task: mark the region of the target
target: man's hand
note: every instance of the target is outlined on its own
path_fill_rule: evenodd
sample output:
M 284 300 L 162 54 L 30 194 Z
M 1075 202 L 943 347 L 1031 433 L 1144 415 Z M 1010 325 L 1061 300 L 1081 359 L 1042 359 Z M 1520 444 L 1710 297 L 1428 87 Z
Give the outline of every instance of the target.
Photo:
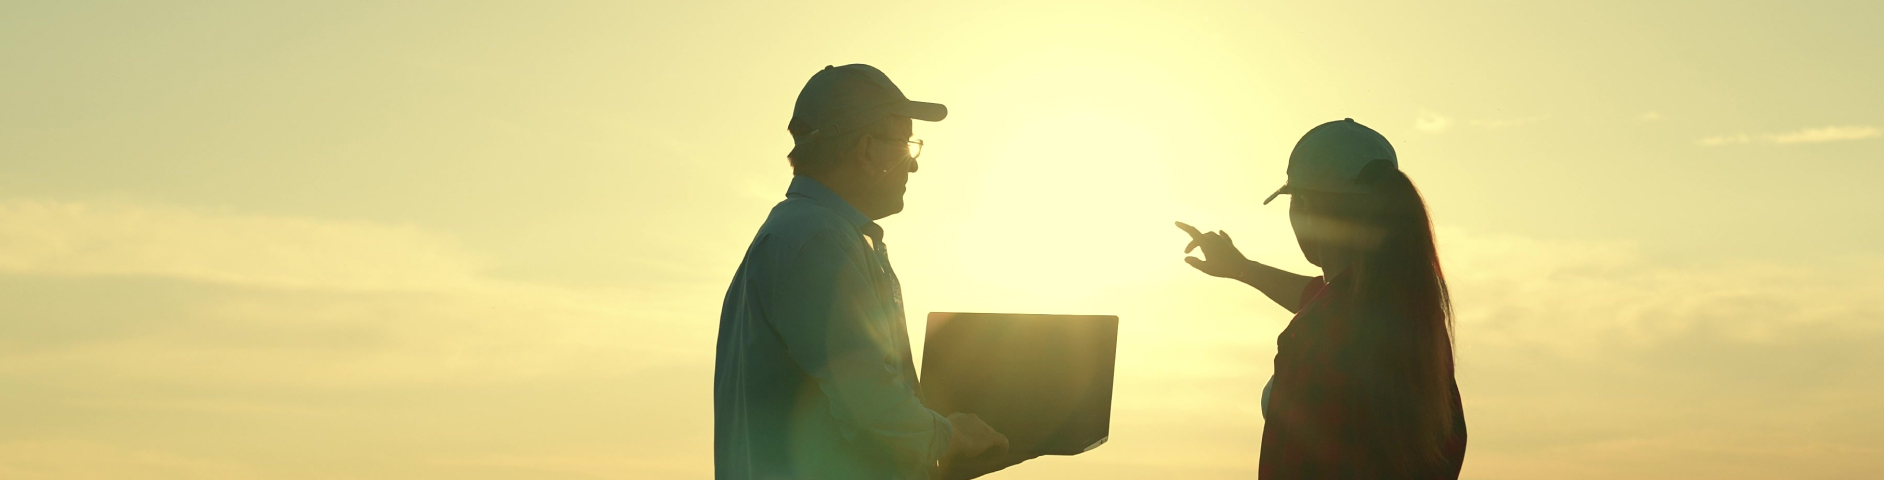
M 956 458 L 966 458 L 978 456 L 992 448 L 998 448 L 998 451 L 1005 451 L 1009 446 L 1008 438 L 996 431 L 974 414 L 957 412 L 947 417 L 953 427 L 948 456 Z
M 1188 254 L 1194 249 L 1202 248 L 1203 258 L 1187 256 L 1185 261 L 1199 270 L 1212 276 L 1237 279 L 1247 271 L 1251 262 L 1236 248 L 1228 234 L 1221 231 L 1211 232 L 1201 232 L 1195 228 L 1182 222 L 1176 222 L 1176 226 L 1190 235 L 1192 240 L 1183 251 Z

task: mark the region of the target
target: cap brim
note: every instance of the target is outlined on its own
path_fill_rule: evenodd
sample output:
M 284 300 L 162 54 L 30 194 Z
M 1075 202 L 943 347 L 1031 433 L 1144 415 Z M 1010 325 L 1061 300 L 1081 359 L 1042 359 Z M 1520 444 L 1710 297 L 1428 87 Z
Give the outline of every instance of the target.
M 1263 203 L 1264 205 L 1268 204 L 1280 195 L 1290 193 L 1290 187 L 1286 184 L 1280 188 L 1270 195 Z
M 947 116 L 948 110 L 943 104 L 909 101 L 892 109 L 890 113 L 895 115 L 923 121 L 935 122 L 943 120 Z

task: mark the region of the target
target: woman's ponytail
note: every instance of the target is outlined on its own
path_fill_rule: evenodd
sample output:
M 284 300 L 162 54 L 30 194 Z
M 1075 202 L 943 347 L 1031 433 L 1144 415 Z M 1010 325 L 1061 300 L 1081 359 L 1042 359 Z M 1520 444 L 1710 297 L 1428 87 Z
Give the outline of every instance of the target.
M 1356 258 L 1351 271 L 1352 316 L 1365 339 L 1368 360 L 1365 368 L 1375 370 L 1362 388 L 1380 393 L 1360 399 L 1382 444 L 1383 461 L 1402 472 L 1418 471 L 1443 461 L 1442 450 L 1454 434 L 1452 393 L 1453 361 L 1450 295 L 1438 257 L 1431 222 L 1423 200 L 1410 178 L 1389 164 L 1379 162 L 1362 171 L 1361 180 L 1373 186 L 1373 193 L 1332 195 L 1325 201 L 1318 196 L 1311 204 L 1323 205 L 1320 213 L 1354 226 Z

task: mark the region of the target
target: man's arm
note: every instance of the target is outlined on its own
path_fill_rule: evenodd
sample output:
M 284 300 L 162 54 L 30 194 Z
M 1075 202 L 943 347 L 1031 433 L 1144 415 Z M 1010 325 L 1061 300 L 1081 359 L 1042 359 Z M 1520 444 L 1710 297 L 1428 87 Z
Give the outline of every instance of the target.
M 948 453 L 954 428 L 949 420 L 925 407 L 913 393 L 915 378 L 905 378 L 889 322 L 896 321 L 892 312 L 883 310 L 877 287 L 863 269 L 868 265 L 860 252 L 848 247 L 831 233 L 823 233 L 806 243 L 772 280 L 773 290 L 766 308 L 768 320 L 784 340 L 789 355 L 805 372 L 814 377 L 841 432 L 847 439 L 883 444 L 902 465 L 926 467 Z

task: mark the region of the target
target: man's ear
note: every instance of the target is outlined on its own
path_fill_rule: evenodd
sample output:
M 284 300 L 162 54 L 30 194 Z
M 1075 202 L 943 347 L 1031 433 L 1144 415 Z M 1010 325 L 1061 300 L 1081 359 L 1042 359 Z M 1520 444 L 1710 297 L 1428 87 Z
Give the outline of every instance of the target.
M 874 173 L 875 169 L 869 155 L 869 149 L 870 137 L 867 135 L 859 135 L 855 143 L 843 153 L 842 158 L 844 163 L 849 165 L 853 168 L 861 170 L 868 173 Z

